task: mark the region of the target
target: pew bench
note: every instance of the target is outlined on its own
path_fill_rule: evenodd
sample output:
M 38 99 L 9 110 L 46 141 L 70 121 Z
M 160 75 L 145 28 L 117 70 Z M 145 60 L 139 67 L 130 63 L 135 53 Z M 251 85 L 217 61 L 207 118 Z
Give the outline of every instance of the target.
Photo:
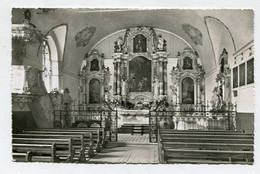
M 28 152 L 23 152 L 25 153 L 19 152 L 21 153 L 14 152 L 12 153 L 13 161 L 16 162 L 27 162 L 31 161 L 31 158 L 32 154 L 29 150 Z
M 254 149 L 254 144 L 242 144 L 218 143 L 201 143 L 193 142 L 195 143 L 187 142 L 161 142 L 162 146 L 163 147 L 167 149 L 167 148 L 182 149 L 191 149 L 208 150 L 224 150 L 241 151 L 253 151 Z
M 27 130 L 23 132 L 28 133 L 36 133 L 34 132 L 40 133 L 51 132 L 60 133 L 64 133 L 68 132 L 72 134 L 77 133 L 85 134 L 86 133 L 92 133 L 92 139 L 94 144 L 93 148 L 96 152 L 100 152 L 102 148 L 103 148 L 107 145 L 107 141 L 105 141 L 105 133 L 104 128 L 87 128 L 81 129 L 83 128 L 63 129 L 54 129 L 51 128 L 47 129 L 41 129 Z
M 62 162 L 73 162 L 74 151 L 72 147 L 72 138 L 64 139 L 58 139 L 40 138 L 13 138 L 12 141 L 12 143 L 26 144 L 47 144 L 56 143 L 56 154 L 59 158 L 61 163 Z
M 182 130 L 166 129 L 162 129 L 161 128 L 160 133 L 167 134 L 203 134 L 220 135 L 233 135 L 240 134 L 238 135 L 245 134 L 241 131 L 227 130 L 213 130 L 215 131 L 211 130 Z
M 245 139 L 241 138 L 231 139 L 227 139 L 222 137 L 222 138 L 197 138 L 188 137 L 190 138 L 184 137 L 170 137 L 172 136 L 166 137 L 162 136 L 160 137 L 161 141 L 166 142 L 189 142 L 206 143 L 224 143 L 241 144 L 253 144 L 254 142 L 254 140 L 252 139 Z
M 22 144 L 12 143 L 14 161 L 20 161 L 19 157 L 23 156 L 25 157 L 25 161 L 32 162 L 59 162 L 59 159 L 56 154 L 56 143 L 48 144 Z M 27 157 L 25 154 L 26 152 L 28 155 Z M 19 156 L 18 153 L 21 153 Z
M 216 150 L 203 150 L 185 149 L 181 149 L 163 148 L 162 154 L 163 153 L 164 154 L 163 163 L 182 163 L 184 159 L 187 163 L 201 163 L 201 162 L 210 164 L 214 164 L 218 163 L 223 164 L 221 163 L 232 164 L 232 163 L 239 164 L 252 164 L 253 162 L 253 152 L 251 151 L 236 151 Z M 179 162 L 177 161 L 180 160 Z
M 72 138 L 72 148 L 74 152 L 73 159 L 73 161 L 81 162 L 85 162 L 86 160 L 86 156 L 91 157 L 94 155 L 93 148 L 92 150 L 91 144 L 86 144 L 84 139 L 84 135 L 71 135 L 53 134 L 38 134 L 36 133 L 32 134 L 28 134 L 22 133 L 24 134 L 15 134 L 14 133 L 13 138 L 33 138 L 52 139 L 63 139 Z
M 253 164 L 254 137 L 253 134 L 245 134 L 239 131 L 188 131 L 179 131 L 167 129 L 161 129 L 158 134 L 159 138 L 158 144 L 159 152 L 159 158 L 160 162 L 165 163 L 182 163 L 205 164 Z

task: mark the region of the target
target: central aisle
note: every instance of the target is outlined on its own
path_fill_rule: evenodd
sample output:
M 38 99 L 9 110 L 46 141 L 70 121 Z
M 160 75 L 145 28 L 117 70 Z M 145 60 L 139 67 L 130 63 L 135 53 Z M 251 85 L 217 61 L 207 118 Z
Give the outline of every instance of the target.
M 107 147 L 101 152 L 89 160 L 88 163 L 113 163 L 144 164 L 155 164 L 159 163 L 158 160 L 158 145 L 149 143 L 149 135 L 146 134 L 142 136 L 143 135 L 118 134 L 118 142 L 109 142 Z

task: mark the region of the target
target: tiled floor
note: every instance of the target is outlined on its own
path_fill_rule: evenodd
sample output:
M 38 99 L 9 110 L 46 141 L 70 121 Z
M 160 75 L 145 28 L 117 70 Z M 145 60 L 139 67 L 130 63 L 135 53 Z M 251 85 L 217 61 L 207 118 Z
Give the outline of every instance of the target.
M 118 142 L 122 142 L 137 143 L 147 143 L 145 144 L 149 143 L 149 134 L 139 135 L 141 134 L 133 134 L 135 135 L 127 134 L 118 134 Z
M 108 147 L 107 147 L 101 152 L 89 160 L 88 163 L 118 163 L 139 164 L 154 164 L 158 163 L 158 149 L 157 144 L 150 144 L 149 141 L 149 135 L 142 135 L 144 136 L 139 135 L 119 134 L 118 138 L 118 142 L 109 142 Z

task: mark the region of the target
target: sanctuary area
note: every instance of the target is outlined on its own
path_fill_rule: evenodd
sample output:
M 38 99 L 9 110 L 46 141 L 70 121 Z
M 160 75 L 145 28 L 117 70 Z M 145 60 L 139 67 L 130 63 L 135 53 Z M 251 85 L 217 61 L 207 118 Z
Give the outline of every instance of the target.
M 94 163 L 125 163 L 170 164 L 181 163 L 204 164 L 254 164 L 254 105 L 255 101 L 254 90 L 254 12 L 250 10 L 189 10 L 167 9 L 146 10 L 128 9 L 71 9 L 53 8 L 23 9 L 13 8 L 12 13 L 12 153 L 14 162 Z

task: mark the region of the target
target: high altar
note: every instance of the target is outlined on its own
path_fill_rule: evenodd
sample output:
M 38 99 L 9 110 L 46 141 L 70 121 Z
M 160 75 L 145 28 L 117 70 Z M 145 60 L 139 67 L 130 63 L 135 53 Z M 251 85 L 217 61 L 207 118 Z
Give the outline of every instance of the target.
M 167 41 L 163 38 L 161 34 L 157 34 L 153 28 L 149 27 L 134 27 L 126 30 L 124 36 L 120 36 L 114 41 L 113 67 L 113 75 L 105 63 L 105 56 L 94 49 L 84 58 L 80 73 L 79 96 L 79 104 L 88 107 L 97 107 L 104 102 L 109 103 L 115 101 L 121 106 L 127 109 L 151 109 L 154 102 L 163 101 L 168 105 L 175 105 L 180 104 L 189 106 L 194 105 L 205 104 L 205 94 L 204 71 L 198 60 L 200 56 L 191 48 L 186 48 L 182 53 L 178 53 L 177 60 L 177 65 L 173 65 L 171 70 L 167 68 L 169 53 L 167 53 Z M 171 79 L 171 84 L 168 84 L 169 79 Z

